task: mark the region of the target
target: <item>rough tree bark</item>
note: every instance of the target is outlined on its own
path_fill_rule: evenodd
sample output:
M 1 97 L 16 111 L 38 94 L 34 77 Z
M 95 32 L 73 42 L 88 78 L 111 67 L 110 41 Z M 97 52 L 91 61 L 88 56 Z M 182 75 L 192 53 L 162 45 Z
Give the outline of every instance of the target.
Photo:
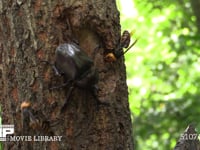
M 0 86 L 0 97 L 2 109 L 2 114 L 3 124 L 15 124 L 15 135 L 56 135 L 63 136 L 61 142 L 8 142 L 4 143 L 4 149 L 22 149 L 26 150 L 28 149 L 77 150 L 81 149 L 94 150 L 98 149 L 105 150 L 133 150 L 132 128 L 128 101 L 128 97 L 124 59 L 120 58 L 117 62 L 111 63 L 104 62 L 104 55 L 108 49 L 114 49 L 117 45 L 120 38 L 120 33 L 119 14 L 114 0 L 100 0 L 96 1 L 86 0 L 69 0 L 65 1 L 61 0 L 57 1 L 45 0 L 17 0 L 15 1 L 9 0 L 0 1 Z M 58 90 L 49 90 L 50 87 L 63 83 L 62 78 L 54 76 L 51 66 L 40 62 L 43 60 L 47 60 L 52 63 L 54 62 L 55 50 L 58 45 L 62 43 L 71 41 L 72 39 L 78 41 L 82 49 L 94 60 L 94 64 L 97 69 L 99 74 L 98 91 L 98 99 L 106 104 L 97 106 L 97 102 L 92 94 L 86 90 L 76 88 L 71 97 L 64 114 L 59 113 L 64 102 L 66 93 L 69 87 Z M 20 106 L 25 101 L 30 102 L 33 114 L 39 122 L 37 127 L 30 124 L 31 120 L 27 119 Z
M 194 125 L 190 124 L 192 125 L 189 125 L 186 129 L 183 134 L 182 133 L 178 141 L 177 142 L 175 147 L 174 150 L 200 150 L 200 143 L 198 138 L 198 134 L 195 129 Z

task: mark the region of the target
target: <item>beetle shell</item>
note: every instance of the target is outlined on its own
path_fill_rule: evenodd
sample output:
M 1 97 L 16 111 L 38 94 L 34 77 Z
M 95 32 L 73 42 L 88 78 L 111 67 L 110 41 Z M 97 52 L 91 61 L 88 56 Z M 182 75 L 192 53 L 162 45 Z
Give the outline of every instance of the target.
M 128 47 L 130 43 L 131 36 L 129 32 L 126 30 L 125 30 L 122 35 L 120 41 L 120 47 L 124 48 L 128 48 Z
M 63 76 L 70 80 L 73 80 L 80 79 L 84 74 L 90 70 L 93 64 L 93 61 L 87 55 L 77 44 L 73 43 L 66 43 L 59 45 L 56 50 L 56 56 L 55 65 L 59 72 L 59 73 L 65 75 Z
M 114 50 L 111 52 L 107 53 L 105 57 L 104 56 L 105 61 L 110 62 L 114 62 L 127 52 L 134 46 L 138 39 L 137 39 L 130 45 L 131 36 L 131 32 L 130 34 L 127 30 L 125 30 L 122 35 L 120 39 L 120 41 L 118 45 L 115 50 Z M 123 52 L 123 48 L 128 48 L 124 51 Z

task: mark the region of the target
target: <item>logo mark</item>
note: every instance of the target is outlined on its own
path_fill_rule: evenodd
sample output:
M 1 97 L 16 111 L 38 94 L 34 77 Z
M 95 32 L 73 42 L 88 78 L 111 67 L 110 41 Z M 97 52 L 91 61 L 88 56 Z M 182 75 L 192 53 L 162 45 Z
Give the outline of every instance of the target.
M 10 135 L 14 134 L 14 125 L 0 125 L 0 141 L 8 141 L 9 139 L 5 136 Z

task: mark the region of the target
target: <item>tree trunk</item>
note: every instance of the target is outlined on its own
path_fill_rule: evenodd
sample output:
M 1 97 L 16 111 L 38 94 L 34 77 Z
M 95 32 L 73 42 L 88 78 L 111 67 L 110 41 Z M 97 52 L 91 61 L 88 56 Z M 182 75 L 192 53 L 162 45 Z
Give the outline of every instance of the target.
M 200 0 L 190 0 L 190 1 L 192 8 L 194 14 L 196 18 L 196 26 L 198 30 L 197 32 L 199 35 L 200 31 L 200 9 L 199 11 L 200 4 Z
M 14 136 L 62 136 L 61 141 L 44 142 L 44 141 L 37 142 L 32 139 L 32 142 L 21 140 L 17 142 L 4 142 L 4 149 L 18 149 L 28 149 L 77 150 L 81 149 L 94 150 L 98 149 L 105 150 L 133 150 L 132 128 L 128 101 L 128 97 L 124 59 L 122 58 L 113 63 L 104 62 L 104 56 L 107 51 L 116 47 L 120 38 L 120 33 L 119 14 L 114 0 L 105 0 L 91 1 L 87 0 L 77 1 L 70 0 L 66 1 L 34 0 L 17 0 L 15 1 L 0 1 L 0 70 L 0 94 L 2 109 L 2 124 L 14 124 L 15 128 Z M 41 62 L 45 60 L 53 64 L 55 60 L 55 50 L 59 44 L 73 41 L 77 41 L 82 49 L 94 60 L 94 64 L 98 71 L 99 76 L 97 98 L 89 91 L 85 89 L 81 89 L 76 87 L 71 96 L 64 113 L 60 113 L 60 110 L 64 104 L 69 87 L 60 89 L 50 90 L 51 87 L 57 86 L 63 84 L 63 78 L 55 76 L 51 66 Z M 31 106 L 22 107 L 25 101 Z M 32 113 L 32 118 L 25 109 Z M 97 99 L 102 103 L 97 104 Z

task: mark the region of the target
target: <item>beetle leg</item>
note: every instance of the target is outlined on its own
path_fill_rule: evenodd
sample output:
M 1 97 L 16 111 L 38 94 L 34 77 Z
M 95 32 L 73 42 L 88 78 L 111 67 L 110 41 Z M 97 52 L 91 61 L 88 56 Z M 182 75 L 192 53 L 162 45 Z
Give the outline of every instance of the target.
M 69 89 L 67 93 L 66 99 L 64 105 L 62 107 L 60 112 L 63 113 L 65 110 L 68 103 L 68 101 L 70 97 L 72 92 L 73 92 L 74 86 L 73 84 Z
M 91 91 L 92 89 L 92 94 L 94 97 L 98 97 L 98 91 L 99 89 L 97 85 L 96 84 L 92 87 Z
M 39 125 L 39 120 L 35 118 L 35 117 L 32 113 L 31 108 L 23 108 L 22 113 L 23 115 L 23 119 L 22 126 L 24 130 L 26 128 L 26 124 L 27 125 L 33 129 L 37 128 Z
M 56 86 L 49 88 L 50 90 L 59 89 L 67 86 L 70 82 L 71 81 L 68 81 L 58 86 Z
M 63 76 L 62 75 L 58 70 L 55 65 L 52 65 L 52 67 L 55 73 L 55 75 L 59 76 Z
M 39 62 L 44 63 L 45 63 L 51 66 L 52 66 L 54 65 L 49 62 L 45 60 L 42 60 Z
M 41 60 L 43 61 L 39 61 L 45 63 L 49 65 L 53 68 L 55 75 L 60 76 L 64 75 L 60 72 L 58 70 L 54 64 L 52 64 L 49 62 L 45 60 Z

